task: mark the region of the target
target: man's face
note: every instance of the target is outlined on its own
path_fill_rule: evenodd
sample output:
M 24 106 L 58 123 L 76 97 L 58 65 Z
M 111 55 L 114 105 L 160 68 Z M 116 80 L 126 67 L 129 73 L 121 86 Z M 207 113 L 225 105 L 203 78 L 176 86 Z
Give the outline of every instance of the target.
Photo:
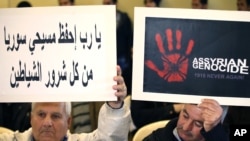
M 103 5 L 110 5 L 114 4 L 112 0 L 103 0 Z
M 201 0 L 192 0 L 192 9 L 206 9 L 206 5 L 201 5 L 203 4 L 199 1 Z
M 249 10 L 247 4 L 246 0 L 237 0 L 237 9 L 240 11 L 248 11 Z
M 69 0 L 59 0 L 59 5 L 62 6 L 70 6 L 74 4 Z
M 145 4 L 146 7 L 156 7 L 156 3 L 152 0 L 146 0 L 144 4 Z
M 181 138 L 185 141 L 204 141 L 204 139 L 202 135 L 200 133 L 201 128 L 202 130 L 203 125 L 203 121 L 204 121 L 201 115 L 201 109 L 198 108 L 197 105 L 186 104 L 181 112 L 179 116 L 179 119 L 177 125 L 177 132 L 180 137 Z
M 70 125 L 71 119 L 66 113 L 65 108 L 65 104 L 63 103 L 37 103 L 34 108 L 31 114 L 31 123 L 33 135 L 36 141 L 61 141 L 66 134 L 68 129 Z

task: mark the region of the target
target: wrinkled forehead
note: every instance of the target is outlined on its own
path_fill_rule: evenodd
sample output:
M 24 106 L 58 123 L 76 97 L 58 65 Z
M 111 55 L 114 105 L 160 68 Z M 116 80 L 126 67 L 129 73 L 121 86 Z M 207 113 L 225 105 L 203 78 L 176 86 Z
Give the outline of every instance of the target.
M 56 102 L 50 103 L 52 102 L 44 102 L 42 103 L 33 103 L 32 106 L 32 111 L 39 110 L 46 110 L 46 111 L 48 110 L 60 112 L 65 112 L 65 105 L 64 103 Z
M 200 111 L 201 109 L 196 105 L 198 104 L 184 104 L 183 108 L 186 109 L 191 110 L 195 110 Z
M 197 104 L 185 104 L 183 108 L 183 112 L 188 114 L 188 115 L 194 119 L 201 119 L 202 118 L 201 115 L 202 117 L 201 112 L 201 108 L 198 107 Z

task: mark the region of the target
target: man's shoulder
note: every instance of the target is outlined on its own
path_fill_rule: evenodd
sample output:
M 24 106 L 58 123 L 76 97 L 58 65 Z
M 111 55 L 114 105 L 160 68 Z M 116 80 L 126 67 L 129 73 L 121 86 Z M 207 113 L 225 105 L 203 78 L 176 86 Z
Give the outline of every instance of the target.
M 165 133 L 170 134 L 172 135 L 173 131 L 176 127 L 178 119 L 179 118 L 173 118 L 175 119 L 171 119 L 165 126 L 165 127 L 158 129 L 159 131 L 159 133 L 163 134 L 167 134 Z
M 119 10 L 117 10 L 117 14 L 118 12 L 121 16 L 125 17 L 129 17 L 127 12 Z
M 32 130 L 31 128 L 23 132 L 16 131 L 12 133 L 5 133 L 1 134 L 0 139 L 0 141 L 14 141 L 12 140 L 21 141 L 31 141 L 32 139 Z
M 128 14 L 126 12 L 118 9 L 117 8 L 117 12 L 121 14 Z
M 160 141 L 166 139 L 166 138 L 172 141 L 172 140 L 176 140 L 173 134 L 173 131 L 176 126 L 177 122 L 178 119 L 176 118 L 171 120 L 164 126 L 166 127 L 160 128 L 152 132 L 152 134 L 151 134 L 142 141 Z
M 20 141 L 24 140 L 27 141 L 31 141 L 32 139 L 32 128 L 29 128 L 29 129 L 23 132 L 16 131 L 14 134 L 14 137 L 20 140 L 17 141 L 21 140 Z

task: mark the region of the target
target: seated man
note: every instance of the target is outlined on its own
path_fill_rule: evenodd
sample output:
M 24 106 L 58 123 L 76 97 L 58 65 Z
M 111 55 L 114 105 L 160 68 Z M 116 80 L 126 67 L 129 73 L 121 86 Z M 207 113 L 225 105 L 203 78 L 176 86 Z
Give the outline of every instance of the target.
M 113 86 L 113 89 L 118 91 L 114 93 L 118 97 L 118 101 L 111 101 L 104 104 L 100 110 L 99 116 L 98 127 L 95 131 L 89 133 L 71 134 L 68 129 L 69 129 L 71 121 L 71 102 L 52 102 L 36 103 L 32 103 L 31 120 L 31 128 L 24 132 L 16 132 L 12 134 L 5 133 L 0 135 L 0 141 L 44 141 L 42 140 L 51 141 L 102 141 L 127 141 L 128 139 L 130 109 L 125 105 L 123 105 L 123 101 L 126 95 L 126 87 L 122 76 L 120 67 L 117 67 L 118 75 L 114 77 L 114 81 L 118 84 Z
M 143 140 L 144 141 L 162 141 L 167 139 L 169 141 L 229 141 L 229 134 L 226 129 L 222 126 L 223 113 L 223 109 L 222 108 L 217 101 L 216 101 L 212 99 L 203 99 L 201 104 L 197 105 L 193 104 L 185 104 L 178 118 L 172 120 L 163 128 L 161 128 L 155 131 Z

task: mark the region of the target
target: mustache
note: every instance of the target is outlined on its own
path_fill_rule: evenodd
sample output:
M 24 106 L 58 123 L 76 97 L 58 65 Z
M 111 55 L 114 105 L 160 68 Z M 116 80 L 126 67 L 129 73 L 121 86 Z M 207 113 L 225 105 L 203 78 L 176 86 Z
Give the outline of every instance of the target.
M 53 132 L 55 131 L 51 128 L 43 128 L 39 131 L 42 132 Z
M 192 136 L 194 135 L 190 132 L 192 131 L 189 131 L 183 130 L 183 126 L 177 126 L 177 130 L 181 131 L 183 133 L 187 136 Z

